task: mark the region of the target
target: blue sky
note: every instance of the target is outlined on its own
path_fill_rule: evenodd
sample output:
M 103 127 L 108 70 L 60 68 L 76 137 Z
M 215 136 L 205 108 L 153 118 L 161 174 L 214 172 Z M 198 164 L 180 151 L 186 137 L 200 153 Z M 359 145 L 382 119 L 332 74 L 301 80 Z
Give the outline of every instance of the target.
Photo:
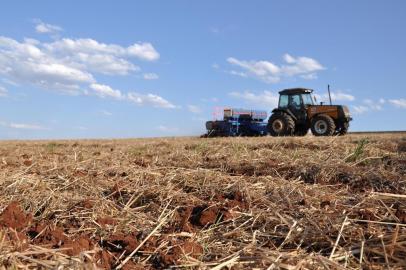
M 354 117 L 351 127 L 352 131 L 375 130 L 406 130 L 406 82 L 406 1 L 188 1 L 3 1 L 1 5 L 0 28 L 0 139 L 111 138 L 190 135 L 198 135 L 204 132 L 204 122 L 212 117 L 214 109 L 228 106 L 271 110 L 276 104 L 278 90 L 300 86 L 314 88 L 320 99 L 325 99 L 327 84 L 331 85 L 335 102 L 348 105 Z

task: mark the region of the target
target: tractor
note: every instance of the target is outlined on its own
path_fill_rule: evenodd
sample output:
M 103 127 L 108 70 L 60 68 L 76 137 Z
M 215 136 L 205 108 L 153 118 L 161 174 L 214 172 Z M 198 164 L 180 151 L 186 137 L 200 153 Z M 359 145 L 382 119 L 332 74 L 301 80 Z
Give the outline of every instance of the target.
M 349 127 L 349 123 L 352 119 L 347 106 L 339 105 L 332 105 L 331 100 L 330 91 L 328 91 L 330 99 L 330 105 L 325 105 L 321 102 L 319 106 L 312 94 L 313 90 L 304 88 L 293 88 L 280 91 L 278 108 L 274 109 L 268 121 L 268 132 L 273 136 L 305 136 L 310 128 L 314 136 L 320 136 L 343 135 L 347 133 Z

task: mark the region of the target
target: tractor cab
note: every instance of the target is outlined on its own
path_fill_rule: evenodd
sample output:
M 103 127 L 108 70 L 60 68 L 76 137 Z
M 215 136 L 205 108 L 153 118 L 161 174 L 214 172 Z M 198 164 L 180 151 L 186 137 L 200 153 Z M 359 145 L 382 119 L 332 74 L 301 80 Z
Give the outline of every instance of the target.
M 307 117 L 307 110 L 309 106 L 314 105 L 314 100 L 312 95 L 313 89 L 296 88 L 291 89 L 286 89 L 279 92 L 280 95 L 279 100 L 278 109 L 284 110 L 288 110 L 292 114 L 293 114 L 297 121 L 301 122 L 306 121 Z

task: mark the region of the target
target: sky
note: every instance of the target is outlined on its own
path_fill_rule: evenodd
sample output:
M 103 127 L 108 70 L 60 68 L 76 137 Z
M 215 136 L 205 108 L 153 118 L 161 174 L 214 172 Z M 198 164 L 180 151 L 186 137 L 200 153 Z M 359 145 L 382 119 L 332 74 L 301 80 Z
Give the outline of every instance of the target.
M 1 2 L 0 31 L 0 139 L 118 138 L 199 135 L 205 132 L 204 123 L 224 107 L 271 110 L 277 106 L 278 91 L 286 88 L 303 87 L 314 89 L 319 101 L 327 99 L 327 85 L 330 84 L 334 103 L 348 105 L 354 119 L 349 128 L 353 131 L 406 130 L 406 0 L 383 1 L 365 0 L 355 1 L 291 1 L 246 1 L 234 0 L 180 1 L 26 1 L 14 0 Z

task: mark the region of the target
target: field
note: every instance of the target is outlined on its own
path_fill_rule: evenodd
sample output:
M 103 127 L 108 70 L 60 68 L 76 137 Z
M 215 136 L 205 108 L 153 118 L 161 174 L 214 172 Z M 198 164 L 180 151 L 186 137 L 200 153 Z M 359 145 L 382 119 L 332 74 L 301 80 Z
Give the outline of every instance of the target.
M 151 269 L 174 268 L 209 269 L 329 269 L 353 268 L 378 269 L 406 269 L 406 133 L 394 134 L 356 134 L 340 137 L 317 138 L 312 136 L 297 138 L 178 138 L 115 140 L 39 141 L 0 142 L 0 214 L 0 269 Z

